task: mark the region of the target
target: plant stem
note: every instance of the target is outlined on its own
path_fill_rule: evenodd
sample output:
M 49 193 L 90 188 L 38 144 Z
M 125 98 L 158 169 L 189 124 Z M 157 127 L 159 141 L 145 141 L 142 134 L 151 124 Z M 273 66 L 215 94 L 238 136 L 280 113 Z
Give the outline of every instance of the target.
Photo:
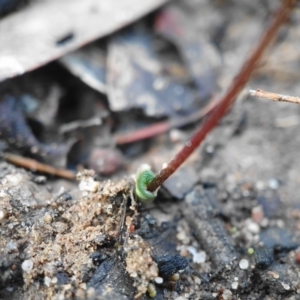
M 275 101 L 282 102 L 288 102 L 293 103 L 300 104 L 300 98 L 298 97 L 286 95 L 279 94 L 265 91 L 258 89 L 256 90 L 250 90 L 249 93 L 252 96 L 260 98 L 263 98 Z
M 285 0 L 280 7 L 274 16 L 273 20 L 263 35 L 257 46 L 253 51 L 248 60 L 244 64 L 236 77 L 233 81 L 226 94 L 221 98 L 220 103 L 207 117 L 200 128 L 195 133 L 178 154 L 171 160 L 167 166 L 160 171 L 148 185 L 147 189 L 151 192 L 155 191 L 165 180 L 169 178 L 188 157 L 200 144 L 206 136 L 217 124 L 231 106 L 240 92 L 244 87 L 250 78 L 254 70 L 262 55 L 275 36 L 281 26 L 288 18 L 292 10 L 295 5 L 295 1 L 291 0 Z
M 214 99 L 208 103 L 205 107 L 198 111 L 188 116 L 179 117 L 167 121 L 159 122 L 153 125 L 134 131 L 123 134 L 117 134 L 113 137 L 117 145 L 122 145 L 135 142 L 140 141 L 144 139 L 150 138 L 166 132 L 174 128 L 179 128 L 187 125 L 194 122 L 198 121 L 205 116 L 215 108 L 218 103 L 219 102 Z
M 76 174 L 68 170 L 64 169 L 60 169 L 38 162 L 33 159 L 27 158 L 17 155 L 10 153 L 4 153 L 4 156 L 5 160 L 17 166 L 24 167 L 22 168 L 28 169 L 34 172 L 38 172 L 50 175 L 59 177 L 70 180 L 75 180 L 76 178 Z

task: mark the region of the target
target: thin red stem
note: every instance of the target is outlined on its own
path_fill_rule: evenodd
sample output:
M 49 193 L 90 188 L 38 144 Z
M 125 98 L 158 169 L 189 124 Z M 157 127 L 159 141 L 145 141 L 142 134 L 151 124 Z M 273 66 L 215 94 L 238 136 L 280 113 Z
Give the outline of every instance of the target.
M 265 32 L 257 46 L 252 53 L 248 60 L 244 64 L 236 77 L 233 81 L 226 94 L 221 98 L 220 103 L 208 116 L 199 129 L 195 133 L 189 142 L 187 142 L 180 152 L 170 161 L 166 168 L 162 169 L 149 184 L 147 188 L 152 192 L 156 190 L 167 179 L 174 173 L 177 169 L 199 145 L 205 138 L 208 133 L 217 125 L 219 121 L 225 114 L 234 102 L 239 93 L 244 87 L 250 78 L 254 70 L 262 55 L 275 36 L 282 24 L 287 20 L 294 5 L 294 1 L 290 0 L 286 0 L 278 10 L 274 17 L 272 22 Z
M 198 121 L 212 111 L 218 103 L 215 98 L 204 107 L 200 110 L 188 116 L 185 116 L 168 121 L 163 122 L 159 122 L 155 124 L 138 130 L 123 134 L 118 134 L 113 137 L 117 145 L 122 145 L 135 142 L 140 141 L 144 139 L 150 138 L 166 132 L 174 128 L 179 128 L 187 125 L 193 122 Z

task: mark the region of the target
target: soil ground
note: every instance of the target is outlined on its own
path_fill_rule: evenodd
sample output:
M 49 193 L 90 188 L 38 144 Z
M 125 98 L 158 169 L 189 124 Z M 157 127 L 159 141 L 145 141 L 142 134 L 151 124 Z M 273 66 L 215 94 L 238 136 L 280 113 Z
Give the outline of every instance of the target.
M 300 106 L 288 103 L 277 103 L 248 96 L 248 89 L 259 89 L 300 97 L 299 75 L 300 21 L 299 9 L 296 9 L 289 24 L 281 30 L 278 39 L 268 53 L 230 112 L 186 163 L 159 191 L 158 196 L 153 203 L 146 205 L 132 203 L 132 180 L 130 176 L 143 163 L 149 163 L 155 172 L 177 152 L 190 136 L 196 125 L 190 125 L 122 150 L 126 164 L 122 170 L 108 177 L 99 176 L 91 171 L 81 171 L 76 182 L 44 177 L 13 166 L 2 160 L 0 166 L 0 299 L 150 299 L 151 294 L 156 299 L 300 299 L 300 212 L 299 191 L 300 175 L 299 146 Z M 183 22 L 191 37 L 200 35 L 217 49 L 220 65 L 216 75 L 219 94 L 223 93 L 262 32 L 278 3 L 274 1 L 218 1 L 188 0 L 169 4 L 183 14 Z M 119 112 L 111 115 L 118 120 L 119 128 L 133 121 L 138 125 L 137 113 Z M 84 86 L 81 97 L 91 100 L 76 106 L 78 110 L 94 101 L 94 93 Z M 37 71 L 44 75 L 47 82 L 48 71 L 55 75 L 58 66 L 54 63 Z M 101 129 L 105 141 L 112 138 L 106 127 Z M 59 109 L 67 111 L 71 102 L 66 101 Z M 127 209 L 124 229 L 121 225 L 125 206 Z M 63 82 L 62 87 L 68 90 L 69 86 Z M 34 72 L 26 76 L 36 76 Z

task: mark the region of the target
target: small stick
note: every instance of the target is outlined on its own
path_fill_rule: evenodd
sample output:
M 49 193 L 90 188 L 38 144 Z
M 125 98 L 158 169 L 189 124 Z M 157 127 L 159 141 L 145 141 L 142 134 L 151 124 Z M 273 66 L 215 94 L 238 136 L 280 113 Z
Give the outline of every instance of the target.
M 179 117 L 175 119 L 157 123 L 134 131 L 123 134 L 117 134 L 113 137 L 117 145 L 122 145 L 135 142 L 149 138 L 153 137 L 166 132 L 174 128 L 179 128 L 187 125 L 194 122 L 198 121 L 205 116 L 215 108 L 218 103 L 218 99 L 212 99 L 205 107 L 198 111 L 188 116 Z
M 123 195 L 124 200 L 123 201 L 122 206 L 121 204 L 122 210 L 122 214 L 120 222 L 118 237 L 119 243 L 121 243 L 123 238 L 123 234 L 125 221 L 127 208 L 128 198 L 126 195 Z
M 258 89 L 256 90 L 250 90 L 249 93 L 252 96 L 260 98 L 263 98 L 275 101 L 283 102 L 287 102 L 300 104 L 300 98 L 292 96 L 279 94 L 270 92 L 263 91 L 263 90 Z
M 22 167 L 26 169 L 28 169 L 34 172 L 38 172 L 48 174 L 50 175 L 59 177 L 70 180 L 75 180 L 77 175 L 73 172 L 69 171 L 65 169 L 60 169 L 35 161 L 37 160 L 27 158 L 17 155 L 9 153 L 4 153 L 3 157 L 4 156 L 5 160 L 17 166 Z
M 273 40 L 282 24 L 287 20 L 296 3 L 294 0 L 285 0 L 279 8 L 270 25 L 266 30 L 255 49 L 254 49 L 249 58 L 244 64 L 230 86 L 225 95 L 221 98 L 220 103 L 208 116 L 201 127 L 200 126 L 191 139 L 185 145 L 182 149 L 169 163 L 165 168 L 161 169 L 159 173 L 147 184 L 147 191 L 154 192 L 159 188 L 165 180 L 169 178 L 177 169 L 199 145 L 205 138 L 208 133 L 215 127 L 231 106 L 240 92 L 244 87 L 250 78 L 256 66 L 266 49 Z

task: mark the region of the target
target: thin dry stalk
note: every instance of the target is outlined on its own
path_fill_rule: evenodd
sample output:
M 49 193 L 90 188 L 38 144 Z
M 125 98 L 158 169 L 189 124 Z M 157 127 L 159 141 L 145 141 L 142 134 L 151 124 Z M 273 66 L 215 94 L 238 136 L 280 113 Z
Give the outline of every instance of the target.
M 166 132 L 174 128 L 179 128 L 198 121 L 204 117 L 216 107 L 219 99 L 212 99 L 205 107 L 198 111 L 190 115 L 175 119 L 156 123 L 147 127 L 130 132 L 123 134 L 118 134 L 113 137 L 117 145 L 122 145 L 139 141 L 149 138 L 153 137 Z
M 76 179 L 76 175 L 72 172 L 65 169 L 60 169 L 35 161 L 37 160 L 27 158 L 17 155 L 9 153 L 4 153 L 4 156 L 5 160 L 17 166 L 22 167 L 26 169 L 28 169 L 34 172 L 38 172 L 50 175 L 59 177 L 70 180 L 74 180 Z
M 256 90 L 250 90 L 249 93 L 250 95 L 255 97 L 267 99 L 280 102 L 287 102 L 300 104 L 300 98 L 292 96 L 279 94 L 265 91 L 258 89 Z

